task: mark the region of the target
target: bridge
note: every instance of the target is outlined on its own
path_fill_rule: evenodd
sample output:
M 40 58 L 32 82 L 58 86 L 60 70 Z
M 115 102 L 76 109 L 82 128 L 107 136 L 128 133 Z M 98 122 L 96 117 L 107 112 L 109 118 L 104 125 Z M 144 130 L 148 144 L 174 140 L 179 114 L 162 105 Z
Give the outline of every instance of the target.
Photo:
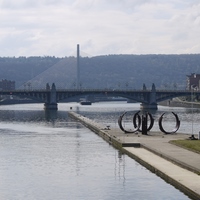
M 123 97 L 141 103 L 141 109 L 157 109 L 157 104 L 162 101 L 182 96 L 190 96 L 194 91 L 186 90 L 156 90 L 154 83 L 149 91 L 145 86 L 142 90 L 118 89 L 56 89 L 54 82 L 51 87 L 47 83 L 46 89 L 36 90 L 22 90 L 4 91 L 0 91 L 0 95 L 13 95 L 25 98 L 36 100 L 39 102 L 44 103 L 44 109 L 49 110 L 58 110 L 58 104 L 60 101 L 68 99 L 70 101 L 71 98 L 76 97 L 87 96 L 94 97 L 98 96 L 111 97 Z M 196 91 L 195 94 L 200 95 L 200 91 Z

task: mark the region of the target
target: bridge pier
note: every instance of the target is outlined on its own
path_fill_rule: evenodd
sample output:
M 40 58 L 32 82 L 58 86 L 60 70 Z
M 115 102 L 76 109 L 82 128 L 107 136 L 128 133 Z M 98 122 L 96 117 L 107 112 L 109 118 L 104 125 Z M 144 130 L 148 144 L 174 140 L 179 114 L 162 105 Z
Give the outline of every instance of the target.
M 49 94 L 48 92 L 47 97 L 45 104 L 44 105 L 44 109 L 47 110 L 58 110 L 57 97 L 55 84 L 53 82 L 51 90 L 49 86 L 45 88 L 47 89 L 45 90 L 49 90 Z
M 144 103 L 144 102 L 140 104 L 140 109 L 145 109 L 143 110 L 148 109 L 152 109 L 156 110 L 158 109 L 156 99 L 156 91 L 155 84 L 152 84 L 152 88 L 150 94 L 146 96 L 146 103 Z M 146 86 L 144 84 L 143 88 L 144 92 L 146 90 Z
M 158 109 L 157 104 L 158 103 L 149 104 L 141 103 L 140 105 L 140 109 L 145 110 L 151 109 L 156 110 Z
M 47 110 L 58 110 L 57 102 L 56 104 L 51 104 L 45 103 L 44 105 L 44 109 Z

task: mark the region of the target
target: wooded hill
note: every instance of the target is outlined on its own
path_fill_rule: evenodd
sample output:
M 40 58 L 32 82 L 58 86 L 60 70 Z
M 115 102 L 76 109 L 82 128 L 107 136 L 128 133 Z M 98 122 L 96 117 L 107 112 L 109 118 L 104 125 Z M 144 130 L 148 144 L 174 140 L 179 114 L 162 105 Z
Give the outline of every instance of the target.
M 190 75 L 192 73 L 200 74 L 200 54 L 187 54 L 183 55 L 105 55 L 93 57 L 80 57 L 80 83 L 81 88 L 101 88 L 120 89 L 124 88 L 131 89 L 141 89 L 144 83 L 147 88 L 151 88 L 153 82 L 158 89 L 185 89 L 186 85 L 186 75 Z M 50 84 L 55 83 L 58 88 L 76 88 L 76 77 L 77 69 L 76 65 L 77 61 L 75 57 L 56 58 L 56 57 L 21 57 L 17 58 L 0 58 L 0 80 L 3 79 L 11 80 L 16 82 L 16 88 L 23 87 L 24 83 L 30 82 L 32 88 L 44 88 L 47 82 Z

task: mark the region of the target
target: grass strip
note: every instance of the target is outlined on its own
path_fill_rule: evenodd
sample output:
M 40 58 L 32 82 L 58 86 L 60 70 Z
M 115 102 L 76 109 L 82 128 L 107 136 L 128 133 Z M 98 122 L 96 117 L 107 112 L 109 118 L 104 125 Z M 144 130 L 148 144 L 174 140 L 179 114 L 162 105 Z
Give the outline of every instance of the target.
M 172 144 L 174 144 L 183 148 L 185 148 L 189 150 L 193 151 L 200 154 L 200 140 L 173 140 L 169 142 Z

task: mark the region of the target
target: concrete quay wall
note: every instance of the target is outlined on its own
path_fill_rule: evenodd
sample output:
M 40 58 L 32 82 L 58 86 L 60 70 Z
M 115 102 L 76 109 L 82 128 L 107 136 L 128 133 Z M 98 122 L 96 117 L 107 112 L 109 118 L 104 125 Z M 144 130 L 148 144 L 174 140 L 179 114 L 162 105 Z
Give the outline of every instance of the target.
M 154 137 L 148 136 L 140 136 L 135 134 L 129 135 L 125 135 L 121 130 L 111 128 L 105 125 L 97 123 L 90 119 L 79 114 L 73 112 L 69 112 L 68 115 L 78 121 L 101 137 L 113 146 L 129 156 L 148 169 L 162 178 L 167 182 L 173 185 L 187 195 L 192 199 L 199 200 L 200 198 L 200 174 L 194 173 L 192 167 L 184 166 L 184 163 L 179 161 L 178 165 L 176 164 L 177 158 L 183 155 L 176 155 L 175 151 L 178 152 L 173 145 L 168 142 L 170 140 L 169 136 L 160 136 L 155 133 Z M 166 152 L 168 148 L 172 148 L 172 157 L 171 155 L 169 160 L 166 154 L 163 158 L 162 153 L 158 153 L 155 151 L 159 151 L 159 148 L 164 150 Z M 187 151 L 181 149 L 181 153 L 183 151 L 184 156 L 186 160 L 185 165 L 188 165 L 189 161 L 187 161 L 191 155 L 188 156 L 184 151 Z M 172 137 L 176 139 L 185 138 L 189 136 L 185 135 L 176 135 Z M 192 158 L 199 160 L 200 155 L 192 154 Z M 194 164 L 192 162 L 191 166 L 196 164 L 197 166 L 197 173 L 200 166 L 198 161 Z M 182 165 L 180 168 L 180 162 Z M 160 142 L 160 146 L 158 145 Z
M 83 116 L 73 112 L 69 112 L 68 115 L 72 118 L 78 121 L 84 125 L 86 127 L 94 132 L 105 140 L 109 143 L 111 144 L 118 149 L 122 150 L 122 144 L 116 137 L 109 134 L 108 133 L 109 128 L 104 125 L 97 123 Z

